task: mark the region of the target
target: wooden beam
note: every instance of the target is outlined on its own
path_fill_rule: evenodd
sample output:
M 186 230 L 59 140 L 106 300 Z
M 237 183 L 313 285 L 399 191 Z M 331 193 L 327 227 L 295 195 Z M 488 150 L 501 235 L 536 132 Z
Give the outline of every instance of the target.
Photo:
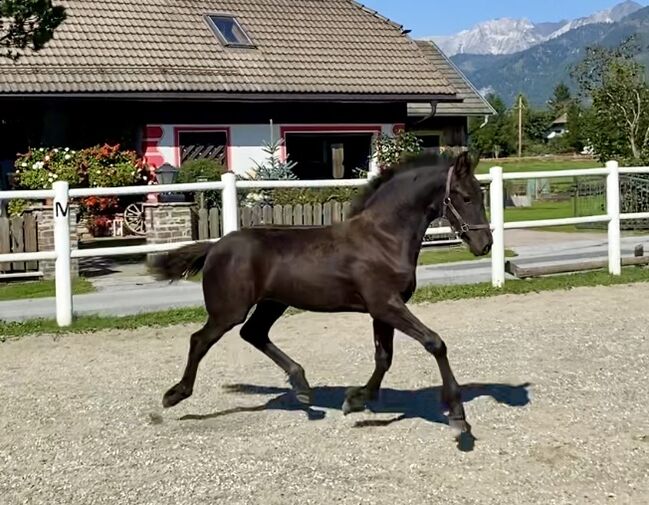
M 534 267 L 525 267 L 519 266 L 511 261 L 507 261 L 505 265 L 506 272 L 520 279 L 530 278 L 556 274 L 569 273 L 584 271 L 604 269 L 608 266 L 608 260 L 592 260 L 586 261 Z M 622 258 L 622 266 L 644 266 L 649 265 L 649 256 L 635 257 Z

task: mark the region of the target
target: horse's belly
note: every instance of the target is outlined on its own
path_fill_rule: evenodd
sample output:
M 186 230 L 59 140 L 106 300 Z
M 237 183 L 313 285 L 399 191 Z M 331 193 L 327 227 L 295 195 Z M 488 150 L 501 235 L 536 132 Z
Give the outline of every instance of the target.
M 353 282 L 348 277 L 321 273 L 317 269 L 303 274 L 295 271 L 286 271 L 269 280 L 268 287 L 264 294 L 264 298 L 270 298 L 300 309 L 315 311 L 343 311 L 348 310 L 355 311 L 364 310 L 365 305 Z

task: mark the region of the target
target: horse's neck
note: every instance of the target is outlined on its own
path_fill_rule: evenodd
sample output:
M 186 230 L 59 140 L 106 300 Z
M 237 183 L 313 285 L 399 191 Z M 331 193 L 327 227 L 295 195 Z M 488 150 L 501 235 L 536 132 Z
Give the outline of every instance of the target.
M 416 182 L 398 181 L 398 184 L 405 184 L 400 188 L 386 188 L 380 198 L 369 209 L 373 218 L 383 231 L 398 239 L 407 257 L 416 259 L 430 222 L 441 216 L 441 203 L 444 197 L 445 185 L 445 177 L 438 172 L 421 172 Z

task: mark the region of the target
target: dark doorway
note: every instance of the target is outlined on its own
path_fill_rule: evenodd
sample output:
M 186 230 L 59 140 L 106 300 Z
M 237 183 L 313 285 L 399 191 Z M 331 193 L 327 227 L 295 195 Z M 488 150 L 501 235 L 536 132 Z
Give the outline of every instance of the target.
M 433 132 L 435 133 L 421 132 L 415 132 L 414 133 L 421 142 L 422 151 L 426 154 L 435 153 L 439 153 L 441 145 L 441 133 Z
M 27 122 L 16 117 L 4 117 L 0 116 L 0 189 L 4 190 L 10 188 L 10 183 L 9 174 L 14 171 L 14 166 L 15 160 L 18 154 L 26 153 L 30 147 L 30 140 L 28 132 L 30 126 Z
M 331 179 L 335 177 L 334 172 L 333 156 L 332 149 L 342 147 L 344 155 L 343 171 L 337 175 L 343 178 L 357 178 L 356 169 L 368 170 L 372 146 L 372 133 L 286 133 L 286 148 L 290 160 L 297 163 L 294 171 L 297 177 L 304 180 Z

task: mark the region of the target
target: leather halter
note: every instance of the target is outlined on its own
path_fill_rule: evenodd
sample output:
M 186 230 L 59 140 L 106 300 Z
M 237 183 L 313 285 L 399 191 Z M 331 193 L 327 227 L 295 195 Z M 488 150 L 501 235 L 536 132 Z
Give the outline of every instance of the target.
M 476 230 L 490 229 L 490 224 L 467 224 L 457 210 L 453 204 L 450 196 L 451 194 L 451 182 L 455 167 L 451 166 L 448 173 L 446 184 L 446 191 L 443 203 L 443 212 L 442 217 L 448 220 L 452 228 L 455 229 L 455 228 L 447 216 L 447 212 L 449 209 L 460 225 L 460 230 L 454 230 L 462 234 L 469 232 L 467 231 Z

